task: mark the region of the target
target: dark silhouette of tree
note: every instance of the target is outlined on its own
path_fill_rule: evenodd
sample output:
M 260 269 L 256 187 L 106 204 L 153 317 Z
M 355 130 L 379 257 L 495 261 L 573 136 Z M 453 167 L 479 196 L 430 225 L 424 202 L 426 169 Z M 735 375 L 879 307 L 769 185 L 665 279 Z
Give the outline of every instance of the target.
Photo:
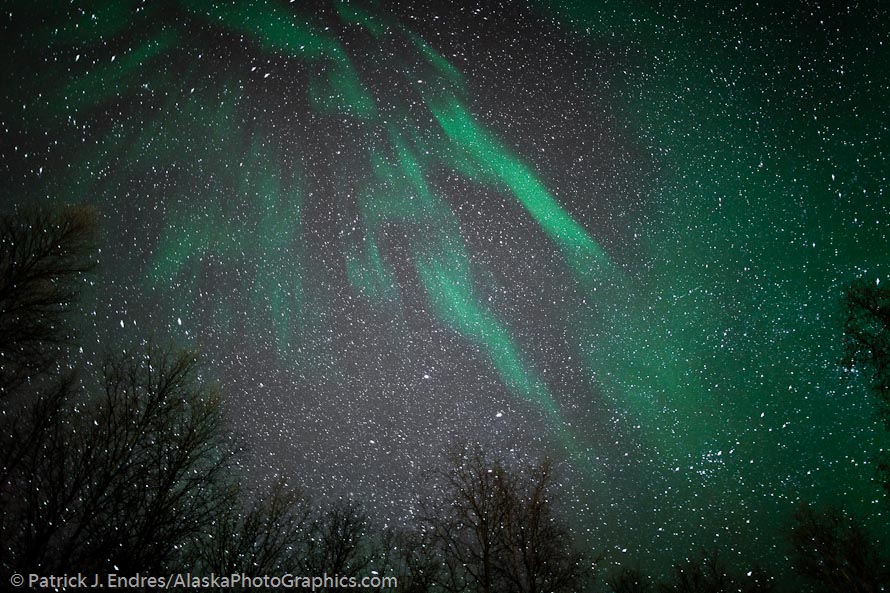
M 2 485 L 0 489 L 0 541 L 5 542 L 0 548 L 0 567 L 25 570 L 42 566 L 51 539 L 61 526 L 56 521 L 62 513 L 68 500 L 67 494 L 58 488 L 50 491 L 40 489 L 48 482 L 58 483 L 67 478 L 66 466 L 73 463 L 67 437 L 71 430 L 67 426 L 71 419 L 70 402 L 77 390 L 76 382 L 69 376 L 33 395 L 32 400 L 3 415 L 3 446 Z
M 395 543 L 396 533 L 389 531 L 379 536 L 369 525 L 369 521 L 358 502 L 340 500 L 323 510 L 314 506 L 302 492 L 279 482 L 252 504 L 249 499 L 258 496 L 257 492 L 243 493 L 241 485 L 232 486 L 229 506 L 213 519 L 212 528 L 206 537 L 200 538 L 188 554 L 186 564 L 201 573 L 267 575 L 293 574 L 303 576 L 348 579 L 352 577 L 358 580 L 372 573 L 372 565 L 379 567 L 378 574 L 394 573 L 396 565 L 383 550 L 400 551 Z M 349 587 L 325 586 L 317 591 L 346 591 Z M 409 591 L 425 590 L 408 587 Z M 412 557 L 409 562 L 414 563 L 418 560 Z
M 652 580 L 639 569 L 628 567 L 622 567 L 610 575 L 606 582 L 608 589 L 613 593 L 649 593 L 653 590 Z
M 712 551 L 703 550 L 697 556 L 686 559 L 674 565 L 670 581 L 658 584 L 657 590 L 662 593 L 768 593 L 775 590 L 774 580 L 759 569 L 752 570 L 743 577 L 732 571 L 722 560 L 716 550 Z
M 428 531 L 420 529 L 405 529 L 401 530 L 387 529 L 383 534 L 381 547 L 383 559 L 382 563 L 383 573 L 398 576 L 398 591 L 410 593 L 428 593 L 442 590 L 439 586 L 442 576 L 442 562 Z
M 350 500 L 340 500 L 314 519 L 309 528 L 308 546 L 305 553 L 304 570 L 311 575 L 335 575 L 341 577 L 362 577 L 368 573 L 372 558 L 378 555 L 375 542 L 372 536 L 368 519 L 360 504 Z M 338 587 L 330 590 L 340 590 Z
M 228 506 L 216 516 L 207 537 L 199 538 L 191 551 L 191 557 L 187 564 L 208 573 L 225 574 L 241 573 L 255 575 L 301 573 L 310 535 L 312 506 L 300 490 L 296 490 L 279 481 L 263 496 L 256 492 L 249 492 L 247 497 L 238 483 L 232 487 Z M 244 498 L 258 498 L 252 503 Z
M 95 213 L 87 208 L 69 208 L 57 213 L 35 209 L 20 215 L 0 217 L 0 496 L 7 499 L 10 477 L 19 470 L 27 454 L 49 438 L 62 408 L 74 389 L 74 376 L 63 367 L 65 349 L 71 338 L 66 322 L 66 314 L 77 296 L 79 284 L 94 265 L 93 250 L 96 232 Z M 0 519 L 0 534 L 5 533 L 9 520 L 7 512 Z
M 878 398 L 881 412 L 886 427 L 890 430 L 890 288 L 858 281 L 853 283 L 846 293 L 845 303 L 847 316 L 844 329 L 845 361 L 848 366 L 860 370 L 867 378 L 871 388 Z
M 525 593 L 552 591 L 573 591 L 584 582 L 584 556 L 571 545 L 572 537 L 566 525 L 556 519 L 550 498 L 553 494 L 554 476 L 552 462 L 544 460 L 520 473 L 501 472 L 498 485 L 501 501 L 505 508 L 505 522 L 500 533 L 503 540 L 507 563 L 501 570 L 510 590 Z
M 188 543 L 202 536 L 225 500 L 223 484 L 234 449 L 225 432 L 218 394 L 199 377 L 197 357 L 191 352 L 175 352 L 148 345 L 106 358 L 100 372 L 76 372 L 67 351 L 73 340 L 66 324 L 84 274 L 94 267 L 95 215 L 89 208 L 71 208 L 55 213 L 36 211 L 0 220 L 0 424 L 2 444 L 0 479 L 0 566 L 25 572 L 82 570 L 128 572 L 156 570 L 175 563 Z
M 54 363 L 58 362 L 71 338 L 65 317 L 78 295 L 78 289 L 86 273 L 93 269 L 97 224 L 95 211 L 86 207 L 71 207 L 56 213 L 42 210 L 33 210 L 17 216 L 0 217 L 0 400 L 8 400 L 16 389 L 46 374 Z
M 74 398 L 70 388 L 49 410 L 42 402 L 32 409 L 30 424 L 45 423 L 34 446 L 26 452 L 17 472 L 8 479 L 5 506 L 9 518 L 4 535 L 13 553 L 11 560 L 18 570 L 78 569 L 121 573 L 160 570 L 176 562 L 189 542 L 202 536 L 225 500 L 223 487 L 233 453 L 232 445 L 225 439 L 219 397 L 199 380 L 197 358 L 190 352 L 174 353 L 147 345 L 142 350 L 109 358 L 103 367 L 101 394 Z
M 728 593 L 731 582 L 729 575 L 725 571 L 725 567 L 720 563 L 715 555 L 704 555 L 700 558 L 688 559 L 674 565 L 672 578 L 669 582 L 660 584 L 658 590 L 664 593 Z
M 94 265 L 93 250 L 96 232 L 95 213 L 87 208 L 69 208 L 56 213 L 40 210 L 0 218 L 0 542 L 0 566 L 7 567 L 17 557 L 33 558 L 40 555 L 42 545 L 57 526 L 39 522 L 40 516 L 58 512 L 56 507 L 39 508 L 36 488 L 22 489 L 24 484 L 57 474 L 70 453 L 66 448 L 68 405 L 78 389 L 76 377 L 65 365 L 66 347 L 70 345 L 71 333 L 66 324 L 66 315 L 77 296 L 79 285 Z M 26 533 L 22 522 L 34 519 Z M 50 498 L 46 504 L 61 502 Z
M 878 409 L 885 428 L 890 431 L 890 288 L 864 282 L 860 280 L 853 283 L 848 290 L 845 297 L 846 319 L 844 328 L 845 366 L 858 371 L 864 375 L 878 402 Z M 890 497 L 890 456 L 886 454 L 878 456 L 876 463 L 878 478 L 886 494 Z
M 506 509 L 502 499 L 499 484 L 504 478 L 504 469 L 498 461 L 490 465 L 478 447 L 453 455 L 452 468 L 444 473 L 446 499 L 444 507 L 428 517 L 437 544 L 444 556 L 446 577 L 444 582 L 449 591 L 477 590 L 486 593 L 501 589 L 495 566 L 504 555 L 503 542 L 499 537 L 499 530 L 506 520 Z
M 817 510 L 808 505 L 803 505 L 795 513 L 789 539 L 793 548 L 793 560 L 795 571 L 809 580 L 820 585 L 824 591 L 854 593 L 871 593 L 883 590 L 880 584 L 890 582 L 890 573 L 875 543 L 856 521 L 839 510 L 830 507 L 824 510 Z
M 480 447 L 468 447 L 452 455 L 452 466 L 441 474 L 445 497 L 439 507 L 425 510 L 424 522 L 442 562 L 441 584 L 445 590 L 455 592 L 470 591 L 508 593 L 533 593 L 583 590 L 592 576 L 592 563 L 576 550 L 569 528 L 554 516 L 552 499 L 554 486 L 552 465 L 547 461 L 512 470 L 500 459 L 489 460 Z

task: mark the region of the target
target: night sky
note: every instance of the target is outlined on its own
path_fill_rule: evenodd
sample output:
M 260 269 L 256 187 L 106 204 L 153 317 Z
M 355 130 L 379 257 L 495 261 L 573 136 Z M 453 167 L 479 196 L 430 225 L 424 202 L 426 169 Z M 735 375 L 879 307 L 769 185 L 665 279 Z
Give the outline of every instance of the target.
M 399 523 L 411 515 L 449 444 L 471 441 L 504 455 L 552 456 L 560 462 L 572 523 L 592 549 L 659 567 L 703 545 L 719 545 L 730 557 L 770 564 L 786 552 L 782 531 L 799 501 L 838 503 L 877 530 L 889 524 L 871 459 L 888 444 L 863 380 L 841 368 L 843 291 L 854 279 L 890 283 L 890 129 L 890 16 L 883 3 L 563 1 L 441 2 L 358 1 L 148 2 L 129 0 L 40 3 L 28 1 L 1 4 L 0 173 L 3 213 L 38 204 L 90 203 L 102 216 L 100 267 L 81 303 L 84 357 L 147 336 L 200 347 L 224 393 L 234 428 L 251 446 L 245 469 L 253 477 L 293 476 L 318 498 L 362 498 L 380 523 Z

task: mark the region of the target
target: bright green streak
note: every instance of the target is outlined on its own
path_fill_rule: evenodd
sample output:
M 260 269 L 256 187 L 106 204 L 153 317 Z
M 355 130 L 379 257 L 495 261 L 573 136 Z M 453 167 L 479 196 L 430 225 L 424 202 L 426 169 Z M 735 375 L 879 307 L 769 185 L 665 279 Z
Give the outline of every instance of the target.
M 360 201 L 362 216 L 370 237 L 365 240 L 364 263 L 354 254 L 347 259 L 347 274 L 354 287 L 371 300 L 390 301 L 394 298 L 395 286 L 394 278 L 381 259 L 375 237 L 380 226 L 387 222 L 398 222 L 408 226 L 413 239 L 414 261 L 433 310 L 437 317 L 484 351 L 496 371 L 510 391 L 535 406 L 560 437 L 564 444 L 570 444 L 558 406 L 546 386 L 523 359 L 507 328 L 494 314 L 483 307 L 473 290 L 470 259 L 462 243 L 460 229 L 455 215 L 429 186 L 425 178 L 423 164 L 409 144 L 393 125 L 388 128 L 388 150 L 380 150 L 372 156 L 374 176 L 368 192 Z
M 388 262 L 379 242 L 382 227 L 396 222 L 408 234 L 413 262 L 434 314 L 479 348 L 508 389 L 537 409 L 565 443 L 570 441 L 557 402 L 519 347 L 505 322 L 482 304 L 475 291 L 473 268 L 455 214 L 427 180 L 433 170 L 446 166 L 480 183 L 503 186 L 515 196 L 559 248 L 579 279 L 605 275 L 611 265 L 599 247 L 561 207 L 532 170 L 475 121 L 459 98 L 466 92 L 462 73 L 416 33 L 345 1 L 335 5 L 343 22 L 363 27 L 376 39 L 394 30 L 403 35 L 427 69 L 405 81 L 421 93 L 445 135 L 434 140 L 380 121 L 377 107 L 343 45 L 311 17 L 299 16 L 282 4 L 268 0 L 233 3 L 186 0 L 178 4 L 196 21 L 240 35 L 266 52 L 303 63 L 310 73 L 308 88 L 300 89 L 318 114 L 350 118 L 380 132 L 383 140 L 368 152 L 370 179 L 356 199 L 365 233 L 361 241 L 347 245 L 344 260 L 346 278 L 357 292 L 377 306 L 398 307 L 401 297 L 392 262 Z M 176 26 L 166 26 L 111 62 L 86 65 L 82 76 L 43 101 L 58 120 L 140 92 L 166 98 L 158 112 L 132 122 L 120 121 L 100 144 L 83 148 L 83 165 L 64 173 L 63 192 L 80 195 L 113 155 L 124 159 L 128 166 L 108 171 L 107 192 L 116 192 L 133 176 L 180 168 L 187 154 L 190 165 L 215 175 L 202 192 L 200 209 L 180 187 L 167 196 L 165 226 L 153 251 L 147 279 L 155 286 L 177 285 L 169 296 L 174 311 L 208 311 L 221 331 L 233 329 L 238 305 L 221 295 L 198 295 L 206 262 L 222 262 L 231 269 L 244 270 L 245 294 L 258 319 L 268 320 L 278 351 L 284 354 L 308 327 L 306 272 L 303 257 L 303 182 L 286 178 L 277 148 L 264 146 L 263 135 L 275 136 L 261 125 L 245 145 L 240 125 L 244 72 L 222 73 L 222 84 L 208 86 L 201 81 L 200 64 L 182 81 L 172 73 L 153 74 L 151 68 L 189 41 Z M 125 5 L 109 2 L 98 6 L 77 25 L 45 41 L 84 45 L 128 32 Z
M 363 84 L 344 46 L 312 17 L 299 16 L 280 3 L 264 0 L 241 3 L 224 3 L 187 0 L 179 4 L 194 20 L 238 35 L 268 53 L 301 62 L 310 72 L 308 88 L 302 88 L 316 114 L 350 118 L 383 139 L 368 152 L 369 180 L 355 197 L 364 236 L 345 247 L 344 274 L 356 292 L 377 306 L 398 308 L 401 298 L 395 272 L 380 244 L 382 228 L 395 223 L 408 234 L 412 261 L 434 314 L 481 350 L 508 390 L 537 409 L 562 442 L 571 445 L 559 405 L 515 340 L 507 324 L 483 305 L 474 288 L 474 270 L 455 214 L 426 179 L 444 166 L 482 183 L 507 188 L 555 243 L 582 284 L 592 276 L 602 280 L 612 274 L 610 262 L 596 243 L 561 206 L 529 166 L 508 151 L 495 136 L 476 123 L 460 98 L 467 92 L 462 73 L 421 37 L 364 9 L 345 2 L 335 5 L 343 22 L 365 28 L 375 39 L 395 30 L 405 38 L 426 69 L 405 81 L 421 93 L 441 129 L 432 140 L 421 132 L 381 121 L 375 101 Z M 178 171 L 186 154 L 191 167 L 214 174 L 203 190 L 199 209 L 181 187 L 166 196 L 165 226 L 152 255 L 148 278 L 154 286 L 176 285 L 169 298 L 175 311 L 209 311 L 219 330 L 233 330 L 238 306 L 222 295 L 198 295 L 206 262 L 222 262 L 231 269 L 244 270 L 245 296 L 258 318 L 268 323 L 279 353 L 287 353 L 310 324 L 303 252 L 303 180 L 287 178 L 277 147 L 264 145 L 264 136 L 275 137 L 270 128 L 258 127 L 246 141 L 241 127 L 244 72 L 225 72 L 220 85 L 203 85 L 199 62 L 184 81 L 171 73 L 152 74 L 151 67 L 189 41 L 176 26 L 155 30 L 148 40 L 106 63 L 90 64 L 79 79 L 57 90 L 54 99 L 45 101 L 56 117 L 75 116 L 98 105 L 142 92 L 165 98 L 159 112 L 131 122 L 119 122 L 101 144 L 83 149 L 83 166 L 66 173 L 70 193 L 82 193 L 112 155 L 125 159 L 128 167 L 111 169 L 106 191 L 115 192 L 133 176 L 163 170 Z M 64 29 L 57 40 L 63 43 L 95 43 L 97 39 L 127 33 L 126 12 L 107 2 L 67 34 Z
M 464 83 L 463 74 L 428 43 L 419 36 L 410 31 L 406 31 L 409 37 L 420 51 L 427 62 L 433 66 L 438 73 L 458 88 L 463 87 Z
M 508 332 L 493 314 L 483 308 L 468 285 L 469 274 L 467 258 L 454 250 L 450 253 L 437 249 L 436 258 L 430 261 L 421 260 L 418 264 L 418 269 L 434 310 L 439 318 L 443 319 L 472 342 L 483 348 L 497 371 L 512 392 L 535 404 L 556 428 L 562 428 L 563 422 L 557 406 L 544 384 L 528 370 Z
M 356 289 L 366 298 L 378 305 L 382 305 L 387 302 L 398 303 L 399 295 L 396 279 L 386 266 L 380 253 L 378 242 L 373 237 L 365 241 L 364 251 L 355 246 L 348 250 L 346 258 L 346 271 L 349 282 Z
M 486 353 L 492 365 L 510 392 L 533 405 L 542 416 L 566 451 L 577 460 L 579 453 L 574 438 L 568 429 L 557 404 L 548 389 L 521 355 L 507 328 L 498 320 L 496 316 L 481 305 L 470 284 L 469 258 L 462 249 L 454 244 L 454 240 L 443 237 L 430 251 L 429 255 L 418 255 L 417 268 L 433 310 L 437 316 Z M 595 472 L 597 468 L 587 468 Z
M 496 138 L 477 124 L 467 110 L 454 99 L 431 103 L 430 107 L 437 121 L 456 148 L 467 155 L 475 167 L 487 172 L 498 182 L 506 186 L 521 203 L 561 251 L 578 278 L 584 280 L 611 272 L 611 265 L 608 258 L 599 246 L 589 235 L 559 204 L 533 172 L 521 161 L 504 148 Z

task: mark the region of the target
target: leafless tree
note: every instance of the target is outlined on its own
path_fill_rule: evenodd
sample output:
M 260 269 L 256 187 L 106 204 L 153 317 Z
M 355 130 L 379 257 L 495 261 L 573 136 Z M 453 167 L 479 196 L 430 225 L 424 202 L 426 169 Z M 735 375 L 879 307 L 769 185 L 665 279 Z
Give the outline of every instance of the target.
M 877 398 L 879 414 L 884 424 L 885 429 L 890 430 L 890 288 L 884 287 L 874 284 L 857 281 L 851 285 L 845 296 L 846 319 L 844 329 L 845 367 L 860 372 L 865 376 L 872 391 Z M 877 457 L 876 462 L 878 478 L 886 494 L 890 497 L 890 456 L 886 453 Z
M 626 567 L 622 567 L 609 576 L 606 583 L 611 593 L 650 593 L 652 590 L 652 583 L 649 577 L 640 570 L 636 568 Z
M 57 213 L 44 210 L 31 210 L 20 215 L 0 217 L 0 500 L 7 501 L 10 496 L 10 478 L 21 470 L 27 455 L 38 449 L 58 431 L 62 411 L 76 387 L 75 375 L 63 366 L 64 352 L 72 337 L 64 316 L 77 297 L 79 285 L 94 265 L 93 253 L 96 231 L 96 215 L 89 207 L 67 208 Z M 6 533 L 11 521 L 10 513 L 5 506 L 0 508 L 0 534 Z
M 96 232 L 96 215 L 90 208 L 80 207 L 58 211 L 32 210 L 19 215 L 0 217 L 0 542 L 0 566 L 8 566 L 15 556 L 34 557 L 55 526 L 39 523 L 39 516 L 56 512 L 55 504 L 64 500 L 46 499 L 44 509 L 37 506 L 36 482 L 57 470 L 57 463 L 68 458 L 66 443 L 69 404 L 78 390 L 76 376 L 65 364 L 65 355 L 72 336 L 65 315 L 76 300 L 79 286 L 94 264 L 93 251 Z M 20 539 L 23 521 L 32 521 L 33 527 L 25 538 Z M 30 481 L 33 487 L 26 492 L 21 487 Z M 13 550 L 12 541 L 17 541 L 21 546 Z
M 149 345 L 137 352 L 110 357 L 104 366 L 100 393 L 56 398 L 58 405 L 49 411 L 33 410 L 31 424 L 42 422 L 47 425 L 5 486 L 6 536 L 14 565 L 19 570 L 66 568 L 109 570 L 122 573 L 160 569 L 176 561 L 187 543 L 203 535 L 220 510 L 225 498 L 223 488 L 234 448 L 225 436 L 218 394 L 199 379 L 197 357 L 191 352 L 176 353 Z
M 657 586 L 660 593 L 770 593 L 775 590 L 775 580 L 759 568 L 749 571 L 744 577 L 733 571 L 722 560 L 717 550 L 703 550 L 697 555 L 686 559 L 674 565 L 672 579 Z
M 890 582 L 890 572 L 875 542 L 855 520 L 837 509 L 830 507 L 820 511 L 808 505 L 803 505 L 795 513 L 790 538 L 794 553 L 793 560 L 795 569 L 799 574 L 820 585 L 824 590 L 839 593 L 875 593 L 883 590 L 881 585 Z
M 445 573 L 443 583 L 448 590 L 456 593 L 468 590 L 477 590 L 484 593 L 500 590 L 496 566 L 505 556 L 502 540 L 499 536 L 499 530 L 506 520 L 506 512 L 499 483 L 505 479 L 503 467 L 497 462 L 490 464 L 479 447 L 452 453 L 452 467 L 442 474 L 446 497 L 442 505 L 426 516 L 437 544 L 443 556 Z
M 253 503 L 231 470 L 237 447 L 226 428 L 218 392 L 204 380 L 196 353 L 156 347 L 150 343 L 106 357 L 99 373 L 82 372 L 80 379 L 65 355 L 72 338 L 65 325 L 84 273 L 92 269 L 95 216 L 89 209 L 76 208 L 56 214 L 38 211 L 0 221 L 0 397 L 2 432 L 0 463 L 0 566 L 21 571 L 114 571 L 122 574 L 185 566 L 224 573 L 240 570 L 254 575 L 288 571 L 312 574 L 314 569 L 344 575 L 359 575 L 372 555 L 366 517 L 357 504 L 340 502 L 323 514 L 315 514 L 302 494 L 281 484 Z
M 500 459 L 489 460 L 479 447 L 469 447 L 452 454 L 452 466 L 441 475 L 445 498 L 439 506 L 427 509 L 423 518 L 442 559 L 442 587 L 451 592 L 475 591 L 486 593 L 533 593 L 583 590 L 592 574 L 592 564 L 575 548 L 570 531 L 554 514 L 552 500 L 554 485 L 552 465 L 546 461 L 511 469 Z
M 317 575 L 327 574 L 343 577 L 358 577 L 365 576 L 369 569 L 371 559 L 377 555 L 376 544 L 371 535 L 368 518 L 360 504 L 350 500 L 342 500 L 336 502 L 312 521 L 308 546 L 305 554 L 304 567 L 306 574 Z
M 429 532 L 422 528 L 397 530 L 389 529 L 384 532 L 381 545 L 383 558 L 382 564 L 386 574 L 392 574 L 398 577 L 398 591 L 409 593 L 430 593 L 441 590 L 439 586 L 442 575 L 441 560 Z
M 845 296 L 846 318 L 844 329 L 845 351 L 845 361 L 848 367 L 858 369 L 867 376 L 871 387 L 878 399 L 885 424 L 890 430 L 890 288 L 858 281 L 851 285 Z
M 674 565 L 672 579 L 665 583 L 660 584 L 658 588 L 661 593 L 729 593 L 732 589 L 732 579 L 716 553 L 707 553 L 703 552 L 699 557 L 687 559 Z
M 510 589 L 519 593 L 531 593 L 548 591 L 574 591 L 584 580 L 586 570 L 584 555 L 574 548 L 572 536 L 566 525 L 555 518 L 551 498 L 554 493 L 554 475 L 552 463 L 546 459 L 535 465 L 526 467 L 524 472 L 518 473 L 501 472 L 499 479 L 500 496 L 505 507 L 505 522 L 500 532 L 506 554 L 506 566 L 501 569 Z
M 0 218 L 0 401 L 10 399 L 14 391 L 26 383 L 32 383 L 58 361 L 71 337 L 67 328 L 65 316 L 76 299 L 85 274 L 93 269 L 97 222 L 96 212 L 87 207 L 73 207 L 56 212 L 34 210 L 17 215 Z
M 266 495 L 255 492 L 244 493 L 238 483 L 231 489 L 229 503 L 214 519 L 207 534 L 195 541 L 188 564 L 206 572 L 221 574 L 243 573 L 252 575 L 298 573 L 302 568 L 309 541 L 312 509 L 310 503 L 300 490 L 289 487 L 283 482 L 277 482 Z M 250 503 L 249 498 L 258 498 Z

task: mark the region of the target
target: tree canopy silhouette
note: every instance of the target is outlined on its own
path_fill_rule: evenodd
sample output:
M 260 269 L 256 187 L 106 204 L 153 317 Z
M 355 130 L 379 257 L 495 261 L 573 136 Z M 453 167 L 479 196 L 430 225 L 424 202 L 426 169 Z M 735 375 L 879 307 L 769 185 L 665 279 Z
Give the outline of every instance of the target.
M 886 428 L 890 430 L 890 288 L 858 280 L 850 286 L 845 297 L 846 319 L 844 330 L 845 360 L 848 367 L 857 369 L 865 375 L 872 390 L 878 399 L 881 413 Z
M 199 377 L 196 353 L 160 348 L 148 343 L 107 356 L 96 376 L 76 367 L 65 355 L 73 339 L 66 320 L 85 274 L 94 268 L 95 213 L 87 208 L 69 208 L 56 213 L 37 211 L 2 219 L 0 230 L 0 396 L 2 439 L 0 511 L 1 566 L 19 571 L 80 570 L 131 572 L 160 569 L 174 563 L 188 542 L 202 535 L 223 500 L 223 486 L 234 449 L 227 438 L 218 394 Z
M 71 342 L 71 334 L 67 327 L 66 316 L 76 299 L 85 274 L 95 267 L 94 253 L 97 233 L 97 220 L 95 211 L 87 207 L 70 207 L 59 211 L 33 210 L 18 215 L 0 217 L 0 399 L 9 399 L 16 388 L 46 372 L 63 355 L 63 347 Z
M 523 463 L 514 468 L 498 458 L 492 459 L 477 445 L 453 452 L 450 467 L 440 472 L 443 488 L 443 498 L 438 506 L 427 511 L 422 521 L 440 557 L 442 570 L 440 583 L 445 590 L 456 593 L 466 591 L 486 593 L 531 593 L 580 591 L 592 582 L 594 561 L 586 558 L 575 545 L 569 527 L 556 517 L 553 502 L 555 493 L 553 464 L 546 460 L 533 464 Z
M 794 515 L 790 538 L 794 553 L 793 564 L 798 574 L 819 585 L 821 590 L 839 593 L 875 593 L 883 590 L 882 585 L 890 581 L 890 573 L 875 542 L 863 528 L 852 517 L 833 507 L 819 510 L 809 505 L 801 505 Z

